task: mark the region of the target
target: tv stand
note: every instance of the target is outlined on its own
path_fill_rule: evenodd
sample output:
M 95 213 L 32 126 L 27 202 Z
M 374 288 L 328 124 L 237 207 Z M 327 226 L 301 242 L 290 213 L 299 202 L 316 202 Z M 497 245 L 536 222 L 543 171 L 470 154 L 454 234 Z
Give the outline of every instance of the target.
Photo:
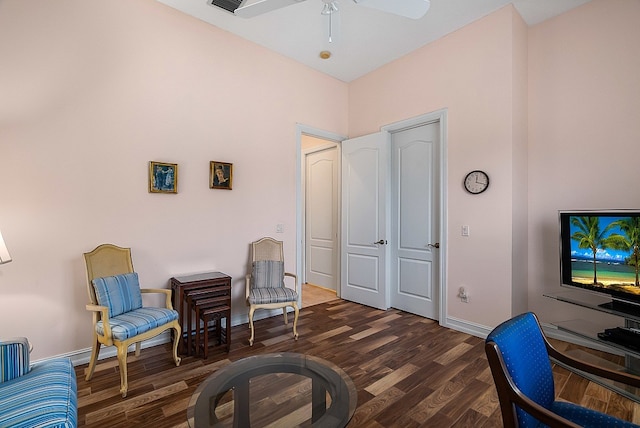
M 617 366 L 617 369 L 638 375 L 640 375 L 640 349 L 632 349 L 623 345 L 602 339 L 597 336 L 606 328 L 621 327 L 640 329 L 640 306 L 614 300 L 609 297 L 585 292 L 573 291 L 565 291 L 565 292 L 542 294 L 546 297 L 562 302 L 582 307 L 622 318 L 623 325 L 614 325 L 603 327 L 587 320 L 572 320 L 554 323 L 558 330 L 568 333 L 573 336 L 583 339 L 598 345 L 599 349 L 606 349 L 614 353 L 624 355 L 624 366 Z M 601 378 L 580 373 L 594 382 L 609 388 L 634 401 L 640 403 L 640 389 L 617 383 L 612 383 Z M 580 359 L 593 358 L 593 356 L 582 351 L 581 355 L 574 357 Z M 602 360 L 594 363 L 600 365 L 607 365 L 611 363 Z
M 630 315 L 638 317 L 640 316 L 640 306 L 633 304 L 614 299 L 614 300 L 597 305 L 602 308 L 607 312 L 616 313 L 622 313 L 626 315 Z

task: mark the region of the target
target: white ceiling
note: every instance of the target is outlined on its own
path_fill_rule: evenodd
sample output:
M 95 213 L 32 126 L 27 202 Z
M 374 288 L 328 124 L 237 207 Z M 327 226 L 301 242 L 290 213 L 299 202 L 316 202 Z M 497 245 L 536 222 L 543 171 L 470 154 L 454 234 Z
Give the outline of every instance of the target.
M 533 25 L 588 2 L 587 0 L 431 0 L 431 8 L 423 18 L 414 20 L 383 12 L 356 4 L 351 0 L 338 0 L 340 10 L 333 22 L 333 43 L 328 42 L 328 17 L 320 14 L 323 4 L 322 0 L 307 0 L 249 19 L 238 17 L 220 8 L 209 5 L 206 0 L 158 0 L 158 1 L 213 25 L 247 39 L 343 81 L 349 82 L 373 70 L 503 7 L 512 3 L 529 26 Z M 325 49 L 332 52 L 331 58 L 323 61 L 318 54 Z

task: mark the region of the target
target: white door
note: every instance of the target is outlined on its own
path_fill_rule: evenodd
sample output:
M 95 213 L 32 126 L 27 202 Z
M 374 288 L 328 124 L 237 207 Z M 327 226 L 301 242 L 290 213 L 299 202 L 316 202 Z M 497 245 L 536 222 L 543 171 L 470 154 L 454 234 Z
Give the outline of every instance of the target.
M 342 141 L 342 174 L 341 297 L 344 299 L 387 310 L 386 267 L 386 206 L 388 145 L 386 139 L 386 133 L 379 133 Z
M 308 153 L 305 158 L 305 281 L 329 289 L 336 290 L 337 278 L 337 255 L 338 193 L 338 170 L 337 147 L 331 147 L 319 151 Z
M 439 123 L 431 123 L 391 133 L 392 164 L 391 169 L 391 232 L 389 241 L 390 257 L 390 306 L 402 310 L 437 320 L 439 316 L 438 274 L 439 258 L 439 224 L 437 204 L 437 182 L 439 175 Z

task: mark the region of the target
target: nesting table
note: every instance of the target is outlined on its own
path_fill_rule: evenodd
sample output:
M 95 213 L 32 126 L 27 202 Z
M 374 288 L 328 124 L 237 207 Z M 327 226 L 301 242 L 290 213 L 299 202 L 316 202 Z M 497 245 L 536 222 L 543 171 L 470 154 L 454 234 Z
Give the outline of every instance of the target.
M 226 352 L 230 350 L 231 336 L 231 277 L 221 272 L 206 272 L 197 274 L 175 277 L 170 279 L 174 302 L 174 308 L 178 311 L 183 334 L 179 344 L 179 353 L 199 356 L 200 350 L 203 350 L 204 358 L 208 358 L 209 340 L 211 331 L 219 346 L 226 345 Z M 224 318 L 226 322 L 224 329 L 221 325 Z M 200 321 L 204 322 L 201 329 Z

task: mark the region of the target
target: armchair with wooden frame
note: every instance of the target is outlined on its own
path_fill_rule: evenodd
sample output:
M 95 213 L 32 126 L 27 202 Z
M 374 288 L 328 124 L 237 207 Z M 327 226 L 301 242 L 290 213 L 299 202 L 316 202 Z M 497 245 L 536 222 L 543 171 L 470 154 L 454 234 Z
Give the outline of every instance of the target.
M 296 274 L 284 272 L 284 260 L 283 243 L 272 238 L 266 237 L 251 243 L 251 255 L 252 269 L 250 274 L 246 275 L 246 301 L 250 308 L 248 317 L 251 331 L 249 342 L 251 347 L 254 342 L 254 332 L 253 317 L 256 309 L 275 309 L 282 308 L 285 324 L 288 324 L 287 307 L 292 307 L 294 311 L 293 333 L 294 339 L 298 340 L 297 325 L 299 310 L 297 302 L 298 298 L 298 280 Z M 286 276 L 294 279 L 294 289 L 286 287 L 284 280 Z
M 550 357 L 567 367 L 635 387 L 640 387 L 640 377 L 623 372 L 612 370 L 575 359 L 555 349 L 548 341 L 541 330 L 537 317 L 533 313 L 529 312 L 517 316 L 497 326 L 488 336 L 485 343 L 485 350 L 498 394 L 504 428 L 549 426 L 554 427 L 639 427 L 631 423 L 600 412 L 565 401 L 556 400 L 553 376 Z
M 138 275 L 134 272 L 130 249 L 108 244 L 102 244 L 90 252 L 84 254 L 87 276 L 87 284 L 90 303 L 86 307 L 93 315 L 93 339 L 92 352 L 86 376 L 87 382 L 93 376 L 101 346 L 115 346 L 120 370 L 121 386 L 120 390 L 122 397 L 126 397 L 128 391 L 127 368 L 127 355 L 129 346 L 135 343 L 135 355 L 139 357 L 141 342 L 154 337 L 169 329 L 173 329 L 173 356 L 176 366 L 180 365 L 177 349 L 181 334 L 178 312 L 172 309 L 171 296 L 171 289 L 140 289 Z M 165 295 L 165 308 L 142 306 L 142 293 L 159 293 Z

